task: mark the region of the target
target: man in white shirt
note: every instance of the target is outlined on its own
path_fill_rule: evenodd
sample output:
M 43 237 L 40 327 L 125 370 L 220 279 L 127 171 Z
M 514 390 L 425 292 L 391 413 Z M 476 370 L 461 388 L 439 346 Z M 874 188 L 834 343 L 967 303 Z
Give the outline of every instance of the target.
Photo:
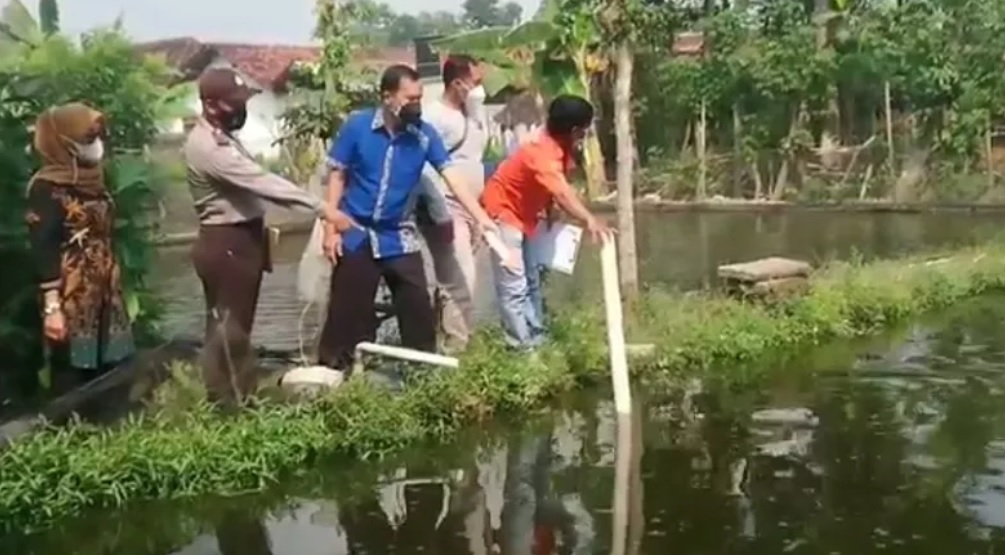
M 431 256 L 427 263 L 435 271 L 435 279 L 429 283 L 438 283 L 444 295 L 439 318 L 445 350 L 452 351 L 462 349 L 470 338 L 474 323 L 474 297 L 477 280 L 476 270 L 477 234 L 476 224 L 446 187 L 439 175 L 427 165 L 422 179 L 436 185 L 445 196 L 452 220 L 452 226 L 446 226 L 446 233 L 432 233 L 435 222 L 426 222 L 423 228 Z M 456 55 L 449 57 L 444 64 L 442 74 L 444 85 L 443 97 L 423 108 L 423 119 L 439 132 L 450 155 L 449 166 L 460 172 L 475 198 L 480 197 L 485 181 L 483 158 L 488 136 L 483 109 L 486 94 L 482 85 L 483 69 L 480 63 L 468 56 Z

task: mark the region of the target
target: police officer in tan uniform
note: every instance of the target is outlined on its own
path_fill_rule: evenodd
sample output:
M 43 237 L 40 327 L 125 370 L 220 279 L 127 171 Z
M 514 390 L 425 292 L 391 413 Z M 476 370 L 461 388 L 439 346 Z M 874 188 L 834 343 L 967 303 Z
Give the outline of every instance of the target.
M 203 115 L 188 135 L 184 148 L 188 183 L 201 226 L 191 254 L 196 271 L 202 283 L 206 302 L 206 334 L 201 363 L 211 401 L 238 403 L 255 390 L 256 378 L 252 364 L 250 339 L 263 271 L 271 271 L 268 231 L 264 224 L 265 202 L 316 215 L 344 231 L 353 224 L 348 217 L 287 180 L 263 169 L 241 143 L 236 135 L 247 119 L 247 101 L 259 91 L 249 86 L 237 72 L 227 68 L 215 68 L 205 71 L 198 83 Z

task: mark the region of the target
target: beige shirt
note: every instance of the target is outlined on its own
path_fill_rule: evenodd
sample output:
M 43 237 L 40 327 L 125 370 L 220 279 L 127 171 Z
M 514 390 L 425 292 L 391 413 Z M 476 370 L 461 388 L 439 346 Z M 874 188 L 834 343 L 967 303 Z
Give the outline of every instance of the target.
M 451 153 L 448 167 L 457 169 L 464 179 L 470 193 L 476 198 L 480 196 L 485 184 L 483 160 L 488 135 L 483 122 L 466 116 L 463 112 L 439 100 L 424 107 L 423 119 L 433 127 L 440 135 L 446 148 L 451 151 L 460 143 L 460 147 Z M 448 198 L 454 198 L 439 175 L 428 163 L 423 171 L 423 180 L 435 186 Z
M 202 225 L 218 225 L 238 223 L 264 217 L 265 211 L 264 201 L 269 201 L 280 206 L 321 215 L 323 211 L 322 201 L 311 195 L 293 183 L 264 169 L 250 154 L 237 139 L 213 127 L 201 117 L 188 136 L 183 149 L 187 167 L 187 178 L 196 211 Z

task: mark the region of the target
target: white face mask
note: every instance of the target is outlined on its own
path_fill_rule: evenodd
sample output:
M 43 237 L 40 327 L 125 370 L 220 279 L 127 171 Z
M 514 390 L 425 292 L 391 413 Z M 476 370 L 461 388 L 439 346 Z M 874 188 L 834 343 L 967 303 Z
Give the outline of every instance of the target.
M 99 162 L 103 159 L 104 153 L 104 147 L 101 137 L 88 144 L 75 144 L 76 156 L 82 161 L 94 164 Z
M 487 95 L 483 85 L 478 85 L 478 86 L 470 90 L 467 95 L 465 101 L 465 110 L 470 117 L 477 119 L 481 119 L 481 112 Z

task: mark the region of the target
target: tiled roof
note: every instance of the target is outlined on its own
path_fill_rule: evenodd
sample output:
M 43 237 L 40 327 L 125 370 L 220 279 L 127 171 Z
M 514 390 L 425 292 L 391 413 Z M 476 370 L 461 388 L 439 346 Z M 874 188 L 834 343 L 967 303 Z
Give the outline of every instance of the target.
M 197 78 L 205 68 L 217 55 L 225 59 L 237 69 L 263 87 L 280 90 L 285 84 L 289 68 L 296 62 L 312 62 L 320 59 L 321 49 L 315 46 L 306 46 L 204 42 L 190 37 L 185 37 L 138 44 L 138 51 L 148 54 L 160 54 L 164 56 L 168 64 L 180 71 L 182 80 L 192 80 Z M 400 63 L 414 65 L 415 57 L 412 48 L 386 48 L 357 51 L 355 55 L 357 62 L 364 65 L 378 67 Z

